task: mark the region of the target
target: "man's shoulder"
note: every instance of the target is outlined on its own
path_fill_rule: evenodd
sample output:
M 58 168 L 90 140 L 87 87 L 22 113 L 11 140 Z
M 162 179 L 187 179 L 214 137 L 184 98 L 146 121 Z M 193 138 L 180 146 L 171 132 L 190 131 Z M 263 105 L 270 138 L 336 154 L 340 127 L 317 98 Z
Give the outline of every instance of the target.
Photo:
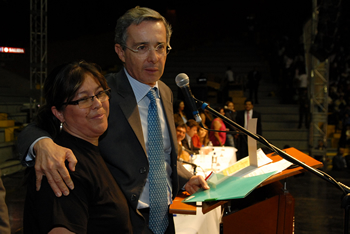
M 253 110 L 253 114 L 254 112 L 260 114 L 260 112 L 255 110 L 254 108 Z
M 169 86 L 166 85 L 163 81 L 159 80 L 158 83 L 158 87 L 161 93 L 161 95 L 167 99 L 171 99 L 172 101 L 172 91 Z
M 122 68 L 120 71 L 113 73 L 109 73 L 105 75 L 105 77 L 107 81 L 107 82 L 111 82 L 111 81 L 115 80 L 115 79 L 120 77 L 124 75 L 122 74 L 126 75 L 125 74 L 123 70 Z
M 161 88 L 170 89 L 169 86 L 162 81 L 160 80 L 158 80 L 158 87 Z
M 254 116 L 261 117 L 261 113 L 258 111 L 253 110 L 253 114 Z

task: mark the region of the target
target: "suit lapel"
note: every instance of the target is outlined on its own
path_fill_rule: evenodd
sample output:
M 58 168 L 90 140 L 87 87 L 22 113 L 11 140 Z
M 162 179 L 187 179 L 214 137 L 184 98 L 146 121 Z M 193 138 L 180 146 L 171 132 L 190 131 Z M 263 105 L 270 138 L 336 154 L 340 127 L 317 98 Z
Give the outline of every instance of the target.
M 164 88 L 165 84 L 163 82 L 159 81 L 158 84 L 159 89 L 164 111 L 167 119 L 168 125 L 172 126 L 173 124 L 175 127 L 173 111 L 173 106 L 171 98 L 171 94 L 170 94 L 165 91 L 166 89 Z
M 141 122 L 139 113 L 134 93 L 123 69 L 118 74 L 115 80 L 116 84 L 115 87 L 116 93 L 119 97 L 120 102 L 118 103 L 125 117 L 133 130 L 143 149 L 146 155 L 146 150 L 145 143 L 143 135 Z M 176 140 L 176 135 L 175 126 L 172 107 L 172 96 L 171 92 L 166 92 L 168 89 L 165 84 L 159 80 L 158 85 L 164 111 L 166 116 L 168 127 L 170 134 L 172 145 L 172 153 L 177 155 L 177 146 L 172 143 Z
M 122 110 L 125 117 L 128 121 L 136 136 L 142 146 L 145 153 L 146 154 L 145 142 L 144 139 L 143 135 L 141 122 L 137 104 L 136 101 L 132 88 L 124 72 L 124 70 L 121 71 L 122 74 L 118 74 L 116 81 L 116 90 L 117 94 L 121 97 L 119 104 L 121 109 Z

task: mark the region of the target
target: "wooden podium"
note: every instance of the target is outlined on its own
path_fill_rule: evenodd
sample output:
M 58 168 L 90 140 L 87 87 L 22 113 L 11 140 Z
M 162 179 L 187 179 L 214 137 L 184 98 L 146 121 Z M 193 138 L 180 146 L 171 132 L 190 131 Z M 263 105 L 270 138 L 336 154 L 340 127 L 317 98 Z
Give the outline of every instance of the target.
M 294 167 L 296 168 L 287 169 L 282 172 L 272 176 L 261 184 L 251 193 L 246 197 L 242 199 L 237 199 L 225 201 L 219 201 L 207 203 L 203 203 L 202 208 L 204 214 L 219 206 L 226 210 L 222 219 L 223 231 L 224 234 L 235 233 L 293 233 L 294 199 L 292 195 L 283 188 L 283 184 L 279 181 L 306 171 L 301 167 Z M 194 203 L 184 203 L 180 202 L 188 195 L 182 194 L 176 198 L 170 208 L 170 213 L 189 214 L 196 214 L 196 208 Z M 309 166 L 315 168 L 323 167 L 322 163 L 294 148 L 287 148 L 285 152 Z M 283 159 L 278 155 L 272 153 L 267 155 L 275 162 Z

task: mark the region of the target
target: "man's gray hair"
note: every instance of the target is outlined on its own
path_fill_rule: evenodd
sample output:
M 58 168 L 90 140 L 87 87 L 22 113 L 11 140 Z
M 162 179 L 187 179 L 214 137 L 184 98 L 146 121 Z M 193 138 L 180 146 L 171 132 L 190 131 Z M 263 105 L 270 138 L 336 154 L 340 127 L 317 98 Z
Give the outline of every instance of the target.
M 166 37 L 167 35 L 166 41 L 167 45 L 170 45 L 170 39 L 172 32 L 171 26 L 170 25 L 163 16 L 156 11 L 153 10 L 149 8 L 136 6 L 138 7 L 133 8 L 129 10 L 122 16 L 117 20 L 117 24 L 115 30 L 115 43 L 121 45 L 124 50 L 126 47 L 126 41 L 128 36 L 127 33 L 127 28 L 131 25 L 133 24 L 138 25 L 142 23 L 144 21 L 159 21 L 163 22 L 166 29 Z

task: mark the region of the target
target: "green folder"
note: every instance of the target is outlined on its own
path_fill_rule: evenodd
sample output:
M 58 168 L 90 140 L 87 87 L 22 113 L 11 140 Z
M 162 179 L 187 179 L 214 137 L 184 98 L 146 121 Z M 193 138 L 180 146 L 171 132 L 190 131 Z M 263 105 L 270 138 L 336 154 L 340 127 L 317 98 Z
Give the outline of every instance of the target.
M 277 172 L 270 172 L 265 174 L 249 177 L 241 177 L 229 176 L 214 186 L 209 183 L 210 189 L 206 190 L 201 189 L 187 198 L 182 201 L 185 202 L 206 202 L 219 200 L 238 199 L 246 197 L 250 192 L 268 178 Z

